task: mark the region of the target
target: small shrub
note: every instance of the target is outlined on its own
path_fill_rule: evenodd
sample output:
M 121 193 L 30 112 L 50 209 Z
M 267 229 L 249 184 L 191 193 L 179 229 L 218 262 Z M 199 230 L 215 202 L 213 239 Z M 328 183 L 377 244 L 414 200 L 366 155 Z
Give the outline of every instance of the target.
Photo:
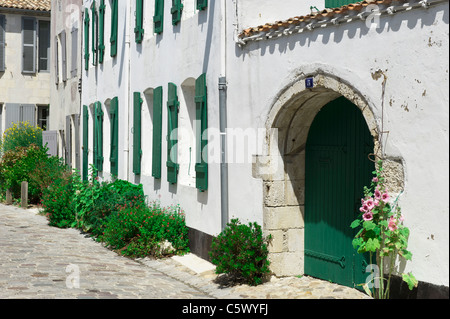
M 19 123 L 14 123 L 12 127 L 5 130 L 2 140 L 0 142 L 1 150 L 3 154 L 10 150 L 14 150 L 18 147 L 27 147 L 33 144 L 38 145 L 42 145 L 42 129 L 31 125 L 27 122 L 17 122 Z
M 99 182 L 94 168 L 91 166 L 91 178 L 89 182 L 84 182 L 79 179 L 76 184 L 75 199 L 75 207 L 77 214 L 77 227 L 80 228 L 96 237 L 103 233 L 107 222 L 111 214 L 115 214 L 119 208 L 126 204 L 138 207 L 145 205 L 145 197 L 143 191 L 142 185 L 135 185 L 127 181 L 119 180 L 112 182 Z
M 73 197 L 74 187 L 73 178 L 75 177 L 71 174 L 67 174 L 57 179 L 43 191 L 42 202 L 42 206 L 46 215 L 49 220 L 49 225 L 61 228 L 67 228 L 75 226 L 75 214 Z
M 46 149 L 34 144 L 25 147 L 18 147 L 13 150 L 9 150 L 2 155 L 2 160 L 0 164 L 0 184 L 3 191 L 10 189 L 14 198 L 19 198 L 20 194 L 21 182 L 28 181 L 29 199 L 30 203 L 39 203 L 43 189 L 47 187 L 51 181 L 62 174 L 67 169 L 61 160 L 55 157 L 49 157 L 46 152 Z
M 216 273 L 220 274 L 224 273 L 230 275 L 234 280 L 246 283 L 250 285 L 257 285 L 262 283 L 265 276 L 270 274 L 267 247 L 271 237 L 264 237 L 260 226 L 256 223 L 250 223 L 246 225 L 241 224 L 238 219 L 232 219 L 225 229 L 213 240 L 210 255 L 212 263 L 216 265 Z
M 135 257 L 142 257 L 150 255 L 158 257 L 168 253 L 180 252 L 186 252 L 188 249 L 188 231 L 185 222 L 183 213 L 177 207 L 166 209 L 162 208 L 158 205 L 153 205 L 149 207 L 137 205 L 133 205 L 133 203 L 126 203 L 120 207 L 117 215 L 111 215 L 104 232 L 100 238 L 111 248 L 119 251 L 126 256 Z M 173 248 L 173 251 L 165 251 L 162 247 L 165 242 L 169 242 Z

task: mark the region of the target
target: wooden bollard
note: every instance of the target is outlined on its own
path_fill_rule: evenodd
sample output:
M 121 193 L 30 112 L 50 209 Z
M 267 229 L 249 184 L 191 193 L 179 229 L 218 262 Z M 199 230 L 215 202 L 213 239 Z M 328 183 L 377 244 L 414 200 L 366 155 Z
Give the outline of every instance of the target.
M 6 191 L 6 204 L 8 205 L 12 205 L 12 194 L 10 190 L 8 188 Z
M 27 207 L 28 209 L 28 183 L 27 181 L 23 181 L 21 184 L 21 207 L 26 209 Z

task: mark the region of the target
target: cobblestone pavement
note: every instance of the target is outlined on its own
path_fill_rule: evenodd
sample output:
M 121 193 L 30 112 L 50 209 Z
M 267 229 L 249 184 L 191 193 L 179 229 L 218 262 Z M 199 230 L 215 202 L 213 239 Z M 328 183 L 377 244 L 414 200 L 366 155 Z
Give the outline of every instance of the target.
M 323 298 L 346 299 L 361 299 L 369 297 L 356 290 L 308 277 L 273 278 L 269 283 L 256 287 L 250 287 L 246 285 L 224 288 L 215 282 L 216 275 L 211 273 L 197 274 L 171 258 L 157 260 L 148 258 L 133 260 L 118 255 L 75 229 L 60 229 L 48 226 L 47 218 L 37 215 L 35 211 L 0 204 L 0 299 L 17 299 L 28 298 L 51 299 L 107 299 L 111 298 L 124 299 L 224 299 L 251 299 L 290 298 L 313 299 Z

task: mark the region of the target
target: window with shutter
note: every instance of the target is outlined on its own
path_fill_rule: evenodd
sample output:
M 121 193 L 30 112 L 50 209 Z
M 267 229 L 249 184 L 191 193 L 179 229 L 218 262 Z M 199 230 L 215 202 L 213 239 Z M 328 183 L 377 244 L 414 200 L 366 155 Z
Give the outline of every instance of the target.
M 105 47 L 104 40 L 104 31 L 105 11 L 106 7 L 104 1 L 105 0 L 100 0 L 99 13 L 99 18 L 98 25 L 99 29 L 98 42 L 98 60 L 101 65 L 103 63 Z
M 163 30 L 164 7 L 164 0 L 155 0 L 155 14 L 153 18 L 154 26 L 154 33 L 160 34 Z
M 4 15 L 0 15 L 0 72 L 4 72 L 5 70 L 5 34 L 6 36 L 5 27 L 6 23 L 5 22 L 5 17 Z
M 89 119 L 88 110 L 88 106 L 84 105 L 83 106 L 83 144 L 82 148 L 83 158 L 82 173 L 82 177 L 83 181 L 87 181 L 88 179 L 88 127 L 88 117 Z
M 153 96 L 153 134 L 152 167 L 152 176 L 157 179 L 161 179 L 161 172 L 162 140 L 162 119 L 163 97 L 163 87 L 161 86 L 154 89 Z
M 141 174 L 141 158 L 142 154 L 141 145 L 141 107 L 143 100 L 142 100 L 139 92 L 134 92 L 134 105 L 133 128 L 133 173 L 137 175 Z
M 25 16 L 22 20 L 22 73 L 35 73 L 36 71 L 36 18 L 25 18 Z
M 179 167 L 177 163 L 177 159 L 178 125 L 178 113 L 179 103 L 177 93 L 177 87 L 174 83 L 169 83 L 168 88 L 168 100 L 167 104 L 168 110 L 168 121 L 167 152 L 167 160 L 166 164 L 167 168 L 167 178 L 168 182 L 173 184 L 177 183 L 177 178 Z
M 172 13 L 172 25 L 176 25 L 180 20 L 181 22 L 181 16 L 183 8 L 184 7 L 180 0 L 172 0 L 171 15 Z
M 117 49 L 118 29 L 118 0 L 112 0 L 112 5 L 111 12 L 112 10 L 111 19 L 111 34 L 110 38 L 111 50 L 111 54 L 110 52 L 111 57 L 115 57 L 117 54 Z
M 87 8 L 85 9 L 84 28 L 84 46 L 85 52 L 84 56 L 85 60 L 85 70 L 88 70 L 89 66 L 89 56 L 90 58 L 89 49 L 89 23 L 90 19 L 89 16 L 89 12 Z
M 208 0 L 197 0 L 197 9 L 199 10 L 203 10 L 207 7 L 208 3 Z
M 118 173 L 118 127 L 118 98 L 116 97 L 111 100 L 110 105 L 110 110 L 111 122 L 110 126 L 111 130 L 110 129 L 111 134 L 110 139 L 110 156 L 111 174 L 117 177 Z
M 196 175 L 196 187 L 201 191 L 206 191 L 208 188 L 208 180 L 207 145 L 208 142 L 207 137 L 207 98 L 206 75 L 202 74 L 196 81 L 195 90 L 196 116 L 196 163 L 195 167 Z
M 352 0 L 325 0 L 325 8 L 335 8 L 343 6 L 349 4 L 357 2 L 358 1 Z
M 135 24 L 135 30 L 134 28 L 135 35 L 135 39 L 136 43 L 141 43 L 143 39 L 144 30 L 143 27 L 143 0 L 136 0 Z
M 50 64 L 49 60 L 50 54 L 50 21 L 46 21 L 40 20 L 39 23 L 39 46 L 38 44 L 39 52 L 39 59 L 38 68 L 39 72 L 46 72 L 50 71 Z
M 96 4 L 95 0 L 93 0 L 92 7 L 91 6 L 92 20 L 92 48 L 93 60 L 92 62 L 94 66 L 97 65 L 97 56 L 98 36 L 98 15 L 96 9 Z

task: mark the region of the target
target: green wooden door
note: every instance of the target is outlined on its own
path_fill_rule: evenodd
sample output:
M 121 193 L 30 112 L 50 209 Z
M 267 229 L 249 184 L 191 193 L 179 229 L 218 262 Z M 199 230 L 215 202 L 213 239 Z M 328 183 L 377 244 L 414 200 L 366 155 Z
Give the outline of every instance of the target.
M 351 243 L 355 233 L 350 227 L 351 222 L 358 216 L 358 209 L 364 186 L 370 184 L 374 165 L 368 158 L 368 154 L 373 152 L 373 140 L 360 110 L 343 96 L 325 105 L 313 121 L 308 136 L 306 149 L 305 194 L 305 274 L 351 287 L 364 282 L 367 275 L 365 269 L 367 256 L 361 256 L 353 248 Z

